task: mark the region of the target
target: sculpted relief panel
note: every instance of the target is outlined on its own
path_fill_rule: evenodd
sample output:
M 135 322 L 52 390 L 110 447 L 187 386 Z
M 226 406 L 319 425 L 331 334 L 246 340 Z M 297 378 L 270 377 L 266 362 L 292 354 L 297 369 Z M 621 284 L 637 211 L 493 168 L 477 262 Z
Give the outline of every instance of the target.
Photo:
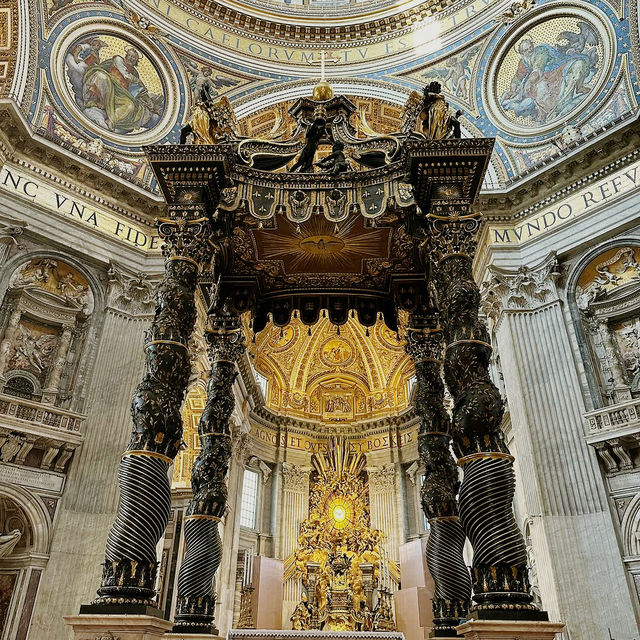
M 87 316 L 93 311 L 93 298 L 87 279 L 75 269 L 63 262 L 49 258 L 40 258 L 31 261 L 24 265 L 11 279 L 11 286 L 16 288 L 33 289 L 39 289 L 50 294 L 64 304 L 81 308 Z
M 84 377 L 80 370 L 80 363 L 89 325 L 89 319 L 95 307 L 94 297 L 87 278 L 70 264 L 51 257 L 37 257 L 17 268 L 9 280 L 9 286 L 3 304 L 4 315 L 0 320 L 2 335 L 0 342 L 0 381 L 4 393 L 55 404 L 69 400 L 71 388 Z
M 26 371 L 33 374 L 37 378 L 41 385 L 44 385 L 48 373 L 51 367 L 59 337 L 55 329 L 38 322 L 22 319 L 18 326 L 18 331 L 10 348 L 9 356 L 5 372 L 16 370 Z
M 578 278 L 576 289 L 576 302 L 581 314 L 595 366 L 595 373 L 604 396 L 611 403 L 625 401 L 640 392 L 640 305 L 638 296 L 640 292 L 640 247 L 626 245 L 605 251 L 587 264 Z

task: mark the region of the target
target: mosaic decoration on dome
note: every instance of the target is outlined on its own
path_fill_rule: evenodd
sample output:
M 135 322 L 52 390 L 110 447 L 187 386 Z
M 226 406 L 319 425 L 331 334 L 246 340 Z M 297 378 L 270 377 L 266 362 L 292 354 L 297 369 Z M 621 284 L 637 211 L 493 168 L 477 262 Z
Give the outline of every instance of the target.
M 500 62 L 496 74 L 495 90 L 502 113 L 515 125 L 530 128 L 537 128 L 568 119 L 571 114 L 595 92 L 605 66 L 605 52 L 602 35 L 593 24 L 575 17 L 557 17 L 538 23 L 526 31 L 509 49 Z
M 278 413 L 331 423 L 368 419 L 404 410 L 408 405 L 408 381 L 413 373 L 410 361 L 404 351 L 404 342 L 381 321 L 368 331 L 352 318 L 337 333 L 335 328 L 325 317 L 310 329 L 294 318 L 290 324 L 281 329 L 269 324 L 248 348 L 256 370 L 268 380 L 266 403 L 268 408 Z
M 165 89 L 158 71 L 144 52 L 124 38 L 96 31 L 78 38 L 69 47 L 65 54 L 64 66 L 68 91 L 84 117 L 101 128 L 113 133 L 127 135 L 151 129 L 161 121 L 165 111 Z
M 381 134 L 394 129 L 388 125 L 412 91 L 421 90 L 427 80 L 438 80 L 453 110 L 462 109 L 464 134 L 497 138 L 490 179 L 484 189 L 499 188 L 607 133 L 610 124 L 633 118 L 640 94 L 634 57 L 637 53 L 638 30 L 630 0 L 622 0 L 618 11 L 603 1 L 563 3 L 551 0 L 526 3 L 522 11 L 500 13 L 492 0 L 461 0 L 445 10 L 426 17 L 410 2 L 397 7 L 398 12 L 380 21 L 379 30 L 349 17 L 334 39 L 327 39 L 321 29 L 300 30 L 293 22 L 303 20 L 308 5 L 300 6 L 300 16 L 285 20 L 258 19 L 238 2 L 213 15 L 216 2 L 201 10 L 182 0 L 136 0 L 125 5 L 122 0 L 88 3 L 71 0 L 39 0 L 32 51 L 38 51 L 38 60 L 20 60 L 29 69 L 19 101 L 36 132 L 98 166 L 151 192 L 156 188 L 140 149 L 140 143 L 176 141 L 190 105 L 203 88 L 214 96 L 227 95 L 240 120 L 251 121 L 246 129 L 266 129 L 267 109 L 309 90 L 318 74 L 319 51 L 327 48 L 339 62 L 327 68 L 328 75 L 344 95 L 356 96 L 365 105 L 368 124 Z M 345 14 L 368 13 L 366 4 L 343 0 Z M 11 84 L 0 79 L 5 95 Z M 379 102 L 391 117 L 376 109 Z M 374 13 L 387 10 L 379 2 Z M 415 19 L 397 22 L 404 15 Z M 490 90 L 485 79 L 495 80 Z
M 440 82 L 444 92 L 456 99 L 469 103 L 473 92 L 472 82 L 474 65 L 483 46 L 483 43 L 477 43 L 455 55 L 447 58 L 432 66 L 428 67 L 426 71 L 420 73 L 419 76 L 426 85 L 435 80 Z

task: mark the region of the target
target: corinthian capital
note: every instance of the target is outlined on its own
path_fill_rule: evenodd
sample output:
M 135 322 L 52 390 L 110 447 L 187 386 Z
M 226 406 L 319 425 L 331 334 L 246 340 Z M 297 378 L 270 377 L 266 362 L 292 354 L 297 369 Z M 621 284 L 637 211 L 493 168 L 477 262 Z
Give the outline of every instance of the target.
M 391 491 L 395 489 L 396 468 L 392 463 L 381 467 L 373 467 L 368 469 L 369 483 L 371 488 L 376 492 Z
M 107 272 L 108 282 L 108 304 L 119 310 L 137 315 L 148 315 L 153 313 L 155 306 L 154 290 L 157 282 L 152 281 L 145 273 L 129 273 L 111 261 Z
M 495 323 L 499 321 L 505 311 L 527 311 L 534 310 L 558 298 L 556 282 L 560 274 L 556 252 L 551 252 L 544 260 L 534 267 L 521 267 L 516 271 L 504 269 L 494 266 L 489 266 L 490 277 L 481 286 L 483 312 Z
M 283 487 L 285 490 L 298 491 L 304 491 L 307 485 L 309 477 L 309 469 L 306 467 L 301 467 L 297 465 L 283 463 L 282 468 Z
M 210 242 L 211 229 L 204 205 L 199 204 L 169 205 L 170 216 L 166 218 L 158 218 L 158 231 L 163 241 L 162 252 L 165 258 L 180 258 L 189 260 L 198 264 L 205 262 L 210 258 L 212 249 Z

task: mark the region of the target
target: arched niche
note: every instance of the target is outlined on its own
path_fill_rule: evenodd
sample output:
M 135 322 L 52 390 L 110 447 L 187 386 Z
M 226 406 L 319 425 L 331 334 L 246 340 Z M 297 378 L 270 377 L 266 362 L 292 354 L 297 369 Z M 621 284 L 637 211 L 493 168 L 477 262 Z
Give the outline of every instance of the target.
M 0 637 L 4 640 L 15 638 L 19 627 L 29 623 L 42 573 L 48 562 L 51 530 L 51 518 L 41 498 L 22 487 L 0 483 L 0 564 Z M 9 539 L 15 530 L 20 531 L 20 535 L 14 545 Z
M 89 325 L 96 305 L 94 288 L 87 274 L 71 261 L 55 255 L 36 255 L 12 265 L 0 315 L 0 389 L 3 393 L 62 406 L 70 397 L 79 378 L 81 358 L 85 350 Z
M 596 405 L 613 405 L 640 396 L 640 242 L 636 239 L 619 239 L 589 252 L 578 264 L 570 277 L 568 291 L 569 301 L 581 340 L 585 367 L 594 393 Z

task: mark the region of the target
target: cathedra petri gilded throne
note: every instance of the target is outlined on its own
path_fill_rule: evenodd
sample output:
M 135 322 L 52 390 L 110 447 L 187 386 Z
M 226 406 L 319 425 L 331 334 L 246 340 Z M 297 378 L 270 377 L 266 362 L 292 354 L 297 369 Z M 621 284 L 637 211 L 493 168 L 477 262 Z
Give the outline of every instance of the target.
M 291 568 L 295 576 L 301 578 L 303 595 L 291 618 L 292 628 L 300 630 L 318 629 L 340 631 L 373 630 L 386 631 L 395 629 L 390 599 L 390 574 L 389 563 L 384 550 L 384 533 L 370 526 L 368 498 L 364 455 L 351 451 L 348 442 L 342 439 L 334 439 L 328 453 L 318 453 L 313 456 L 313 471 L 309 502 L 309 516 L 301 523 L 298 544 Z

